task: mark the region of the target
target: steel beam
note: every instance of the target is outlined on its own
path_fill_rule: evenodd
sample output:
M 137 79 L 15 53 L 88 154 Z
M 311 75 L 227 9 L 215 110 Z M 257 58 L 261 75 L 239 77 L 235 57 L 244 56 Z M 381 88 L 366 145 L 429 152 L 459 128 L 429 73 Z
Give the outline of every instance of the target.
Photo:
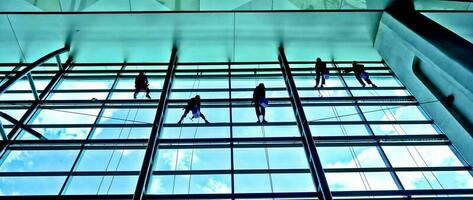
M 42 64 L 53 57 L 63 53 L 69 51 L 69 46 L 66 46 L 62 48 L 52 52 L 42 57 L 29 65 L 24 69 L 22 70 L 13 77 L 0 86 L 0 94 L 2 94 L 11 86 L 17 81 L 19 80 L 28 74 L 36 67 Z
M 139 200 L 143 199 L 149 180 L 156 152 L 159 137 L 161 130 L 163 126 L 168 97 L 170 94 L 175 73 L 177 62 L 177 48 L 173 47 L 171 54 L 166 76 L 160 98 L 153 124 L 150 137 L 147 148 L 145 154 L 142 166 L 134 194 L 133 199 L 135 200 Z
M 303 141 L 310 167 L 313 180 L 318 192 L 319 199 L 326 200 L 333 200 L 331 193 L 318 153 L 312 136 L 308 122 L 306 118 L 300 98 L 285 54 L 284 49 L 281 45 L 279 48 L 279 55 L 278 57 L 279 63 L 283 72 L 283 75 L 293 106 L 294 113 L 296 117 L 298 126 L 301 133 L 303 137 Z
M 63 71 L 64 69 L 64 67 L 63 66 L 59 55 L 57 55 L 55 56 L 59 71 Z
M 5 130 L 1 121 L 0 122 L 0 134 L 2 138 L 2 140 L 7 141 L 8 139 L 7 134 Z
M 33 129 L 25 125 L 19 121 L 15 119 L 9 115 L 1 111 L 0 112 L 0 117 L 1 117 L 10 122 L 16 126 L 19 127 L 24 130 L 41 140 L 45 140 L 48 139 L 44 137 L 44 136 Z M 8 139 L 10 138 L 6 137 L 8 141 Z M 3 127 L 2 128 L 3 130 Z M 2 136 L 3 138 L 3 135 Z
M 27 78 L 31 88 L 31 91 L 36 101 L 39 101 L 40 100 L 37 89 L 36 88 L 33 78 L 30 72 L 29 74 L 28 72 L 27 77 Z

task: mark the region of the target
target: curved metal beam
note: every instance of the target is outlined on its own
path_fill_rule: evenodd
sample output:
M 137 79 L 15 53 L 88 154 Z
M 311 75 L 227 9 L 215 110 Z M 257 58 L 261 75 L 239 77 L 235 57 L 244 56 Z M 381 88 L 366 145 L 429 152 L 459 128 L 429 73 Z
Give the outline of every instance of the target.
M 20 122 L 9 115 L 1 111 L 0 112 L 0 117 L 4 118 L 5 119 L 15 125 L 30 133 L 31 134 L 41 140 L 48 140 L 43 135 L 31 128 L 21 123 Z
M 18 80 L 19 80 L 25 76 L 29 73 L 36 67 L 42 64 L 48 60 L 63 53 L 68 52 L 70 48 L 67 44 L 66 46 L 62 48 L 52 52 L 42 57 L 29 65 L 24 69 L 11 78 L 2 85 L 0 87 L 0 94 L 2 94 L 12 85 Z

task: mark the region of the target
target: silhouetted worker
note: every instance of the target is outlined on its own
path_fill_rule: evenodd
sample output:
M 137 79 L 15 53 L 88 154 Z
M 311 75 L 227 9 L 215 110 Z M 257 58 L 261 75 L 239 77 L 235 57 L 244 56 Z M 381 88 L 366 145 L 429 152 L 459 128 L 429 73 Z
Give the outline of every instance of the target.
M 205 118 L 204 114 L 200 112 L 200 105 L 201 107 L 200 97 L 201 96 L 197 95 L 195 97 L 190 99 L 187 104 L 184 108 L 185 110 L 183 114 L 178 122 L 178 124 L 181 124 L 183 119 L 186 117 L 190 110 L 191 112 L 192 110 L 192 119 L 201 117 L 205 122 L 205 123 L 209 124 L 210 122 Z
M 355 74 L 356 79 L 357 79 L 362 86 L 363 87 L 365 87 L 365 84 L 362 79 L 363 79 L 369 84 L 373 86 L 371 87 L 377 87 L 376 85 L 372 83 L 372 82 L 369 78 L 369 76 L 367 72 L 365 72 L 364 67 L 364 65 L 356 63 L 356 61 L 353 61 L 352 63 L 352 67 L 351 69 L 347 69 L 346 68 L 345 73 L 350 73 L 348 72 L 353 71 Z
M 263 83 L 261 83 L 254 89 L 252 103 L 255 103 L 255 111 L 258 119 L 257 123 L 261 122 L 260 121 L 260 117 L 262 114 L 262 123 L 267 123 L 267 121 L 265 119 L 265 107 L 269 106 L 268 105 L 268 101 L 266 98 L 265 91 L 265 87 Z
M 329 74 L 326 66 L 326 63 L 324 62 L 319 58 L 318 59 L 317 57 L 315 66 L 316 72 L 316 83 L 315 87 L 318 87 L 320 81 L 321 75 L 322 77 L 322 81 L 320 86 L 323 87 L 325 84 L 325 79 L 328 74 Z
M 148 79 L 144 72 L 140 72 L 138 76 L 135 79 L 135 84 L 134 99 L 136 99 L 138 93 L 142 91 L 144 91 L 146 92 L 146 96 L 148 99 L 152 99 L 151 98 L 149 94 L 150 92 Z

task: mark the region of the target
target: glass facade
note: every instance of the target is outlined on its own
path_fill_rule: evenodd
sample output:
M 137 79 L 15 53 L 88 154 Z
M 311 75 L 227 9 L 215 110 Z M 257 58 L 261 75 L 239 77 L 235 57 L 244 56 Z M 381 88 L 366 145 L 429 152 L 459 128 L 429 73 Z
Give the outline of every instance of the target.
M 330 74 L 324 87 L 315 88 L 314 62 L 279 62 L 203 63 L 105 64 L 73 64 L 63 71 L 58 70 L 57 66 L 46 64 L 32 71 L 35 86 L 44 99 L 35 101 L 26 78 L 18 81 L 5 93 L 1 95 L 0 110 L 41 133 L 46 139 L 42 139 L 0 118 L 10 140 L 2 140 L 0 163 L 0 194 L 4 196 L 35 196 L 40 195 L 88 198 L 106 198 L 137 199 L 137 194 L 147 199 L 253 199 L 258 198 L 281 199 L 321 199 L 324 182 L 333 198 L 364 198 L 451 197 L 473 193 L 473 180 L 471 167 L 461 157 L 443 133 L 423 111 L 421 105 L 430 102 L 418 102 L 395 76 L 388 66 L 381 62 L 363 62 L 371 79 L 378 87 L 361 87 L 353 73 L 344 74 L 343 70 L 350 67 L 350 62 L 335 61 L 327 63 Z M 257 119 L 251 99 L 253 90 L 260 83 L 264 83 L 269 104 L 266 114 L 267 124 L 256 123 Z M 201 111 L 211 123 L 206 125 L 201 119 L 185 119 L 181 125 L 177 124 L 187 100 L 198 94 L 202 99 Z M 145 99 L 143 93 L 133 100 L 134 78 L 141 71 L 145 71 L 149 79 L 152 99 Z M 6 80 L 22 67 L 0 66 L 1 77 Z M 316 146 L 311 150 L 309 143 Z

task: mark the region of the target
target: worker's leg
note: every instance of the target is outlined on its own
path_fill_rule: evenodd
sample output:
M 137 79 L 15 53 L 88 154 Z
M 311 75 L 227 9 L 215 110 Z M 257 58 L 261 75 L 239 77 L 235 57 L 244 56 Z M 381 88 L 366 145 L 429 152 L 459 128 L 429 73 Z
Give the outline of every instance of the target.
M 259 123 L 259 116 L 261 115 L 259 101 L 258 99 L 256 102 L 255 100 L 255 112 Z
M 358 74 L 355 75 L 355 76 L 358 81 L 362 86 L 363 87 L 365 87 L 365 84 L 362 79 L 360 75 Z
M 178 124 L 182 123 L 182 120 L 186 117 L 190 110 L 191 109 L 185 108 L 185 110 L 183 114 L 178 122 Z
M 316 83 L 315 87 L 318 87 L 320 80 L 321 73 L 319 72 L 317 72 L 316 75 Z
M 150 95 L 148 94 L 150 94 L 150 90 L 148 86 L 145 87 L 146 93 L 146 97 L 150 99 L 151 99 Z
M 262 121 L 263 123 L 267 123 L 267 121 L 265 119 L 265 109 L 262 105 L 261 107 L 260 105 L 261 113 L 263 116 L 263 120 Z
M 203 113 L 200 113 L 200 117 L 205 121 L 205 123 L 209 124 L 210 123 L 205 117 Z

